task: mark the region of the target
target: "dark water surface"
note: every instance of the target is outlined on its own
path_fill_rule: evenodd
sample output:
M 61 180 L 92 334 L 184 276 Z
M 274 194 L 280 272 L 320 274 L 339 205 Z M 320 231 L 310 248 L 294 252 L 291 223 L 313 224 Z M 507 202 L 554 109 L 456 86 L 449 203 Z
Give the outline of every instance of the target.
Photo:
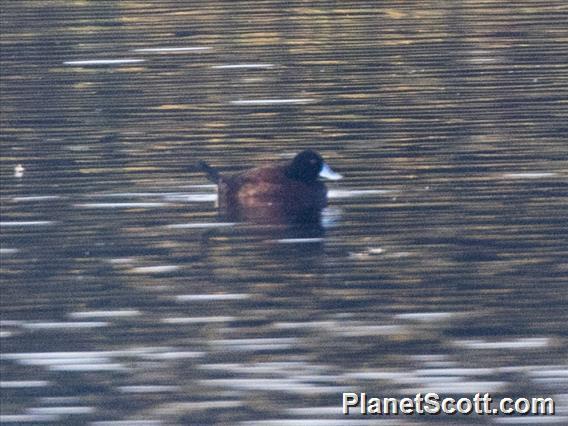
M 565 1 L 403 1 L 113 2 L 47 1 L 2 1 L 1 73 L 2 177 L 1 421 L 93 425 L 240 424 L 250 425 L 476 423 L 487 424 L 568 423 L 567 312 L 567 168 L 568 7 Z M 287 156 L 307 147 L 317 149 L 346 179 L 330 184 L 330 203 L 319 227 L 227 222 L 215 212 L 215 188 L 190 166 L 202 158 L 229 172 Z M 340 415 L 341 391 L 393 397 L 433 391 L 445 396 L 490 392 L 495 396 L 553 396 L 557 401 L 556 417 L 423 416 L 378 418 Z M 15 177 L 14 167 L 20 163 L 26 169 Z

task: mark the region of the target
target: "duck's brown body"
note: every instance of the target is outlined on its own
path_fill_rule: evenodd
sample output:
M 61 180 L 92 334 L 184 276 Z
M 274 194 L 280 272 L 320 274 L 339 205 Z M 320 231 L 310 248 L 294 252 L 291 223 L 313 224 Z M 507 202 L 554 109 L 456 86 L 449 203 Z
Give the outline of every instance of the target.
M 218 206 L 222 212 L 245 218 L 256 218 L 260 217 L 281 219 L 282 218 L 301 218 L 302 221 L 309 217 L 319 216 L 319 212 L 327 205 L 327 190 L 325 185 L 317 179 L 324 166 L 328 174 L 333 173 L 317 153 L 310 151 L 303 151 L 290 162 L 256 168 L 232 175 L 222 175 L 215 169 L 204 163 L 200 163 L 200 167 L 218 186 Z
M 326 206 L 327 200 L 327 189 L 322 182 L 317 181 L 306 183 L 286 176 L 286 165 L 281 165 L 255 168 L 233 176 L 221 176 L 218 182 L 219 204 L 221 208 L 226 209 L 236 205 L 247 208 L 263 208 L 270 207 L 282 209 L 287 212 L 301 211 L 308 209 L 320 209 Z

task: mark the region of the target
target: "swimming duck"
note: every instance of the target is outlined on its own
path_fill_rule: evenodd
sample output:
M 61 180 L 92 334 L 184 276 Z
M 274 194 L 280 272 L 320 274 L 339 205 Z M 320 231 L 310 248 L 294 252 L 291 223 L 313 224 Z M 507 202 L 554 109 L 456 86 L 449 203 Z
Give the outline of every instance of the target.
M 225 175 L 201 160 L 198 164 L 198 168 L 207 174 L 208 179 L 218 185 L 218 202 L 220 209 L 226 211 L 263 209 L 273 213 L 280 213 L 291 215 L 322 209 L 327 203 L 327 190 L 325 184 L 318 179 L 340 180 L 342 176 L 331 169 L 318 153 L 312 150 L 304 150 L 295 156 L 292 160 L 277 164 L 253 168 L 233 175 Z

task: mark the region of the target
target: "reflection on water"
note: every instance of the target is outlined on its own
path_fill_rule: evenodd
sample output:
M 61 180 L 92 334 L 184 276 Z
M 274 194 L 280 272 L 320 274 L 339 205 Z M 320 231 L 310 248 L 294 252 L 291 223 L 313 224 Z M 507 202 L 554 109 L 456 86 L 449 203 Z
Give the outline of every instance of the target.
M 2 156 L 1 169 L 1 421 L 64 424 L 405 424 L 429 421 L 470 424 L 568 423 L 568 383 L 566 357 L 567 200 L 566 193 L 566 47 L 564 2 L 422 2 L 290 3 L 212 2 L 188 5 L 183 2 L 73 2 L 55 0 L 2 3 L 1 93 Z M 346 179 L 329 185 L 330 205 L 308 226 L 221 217 L 215 209 L 215 188 L 190 166 L 200 160 L 212 161 L 230 172 L 292 155 L 306 148 L 317 149 Z M 431 391 L 444 395 L 553 396 L 558 406 L 555 418 L 484 417 L 344 418 L 340 404 L 343 391 L 393 397 Z

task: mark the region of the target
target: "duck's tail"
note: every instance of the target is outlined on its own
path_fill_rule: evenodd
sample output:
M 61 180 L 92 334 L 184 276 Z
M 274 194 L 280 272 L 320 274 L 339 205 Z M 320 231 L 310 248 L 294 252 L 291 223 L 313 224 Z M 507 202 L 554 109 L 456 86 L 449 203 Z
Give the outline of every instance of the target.
M 206 174 L 208 179 L 212 182 L 214 183 L 218 183 L 221 177 L 219 171 L 203 161 L 199 161 L 197 164 L 199 170 L 200 170 Z

